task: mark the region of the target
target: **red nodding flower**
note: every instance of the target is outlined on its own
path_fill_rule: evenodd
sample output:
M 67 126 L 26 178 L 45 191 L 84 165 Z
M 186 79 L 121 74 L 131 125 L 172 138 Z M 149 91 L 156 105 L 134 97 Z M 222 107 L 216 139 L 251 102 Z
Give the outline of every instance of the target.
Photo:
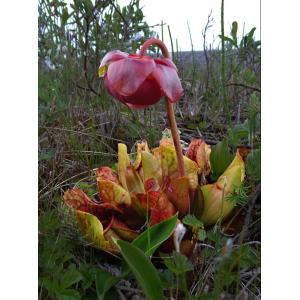
M 162 97 L 166 97 L 171 103 L 175 103 L 181 98 L 183 91 L 180 80 L 177 73 L 177 69 L 175 65 L 169 57 L 169 54 L 165 46 L 160 40 L 154 39 L 148 39 L 143 46 L 139 54 L 129 54 L 116 50 L 107 53 L 102 60 L 99 69 L 99 76 L 104 78 L 104 84 L 109 93 L 118 100 L 132 108 L 144 108 L 158 102 Z M 144 54 L 147 48 L 154 43 L 162 49 L 163 58 L 153 58 Z

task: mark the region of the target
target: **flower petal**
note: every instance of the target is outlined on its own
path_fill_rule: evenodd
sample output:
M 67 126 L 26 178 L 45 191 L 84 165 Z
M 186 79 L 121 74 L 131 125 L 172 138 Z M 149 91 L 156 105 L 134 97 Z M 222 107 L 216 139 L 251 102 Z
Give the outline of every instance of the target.
M 141 85 L 153 71 L 155 68 L 155 64 L 153 59 L 147 56 L 141 57 L 137 55 L 128 55 L 128 57 L 117 61 L 112 62 L 109 66 L 107 73 L 107 77 L 110 88 L 115 91 L 122 96 L 128 97 L 132 95 L 139 89 Z
M 183 91 L 180 80 L 178 76 L 177 71 L 173 67 L 167 66 L 163 64 L 156 64 L 156 67 L 151 75 L 153 76 L 160 86 L 164 94 L 169 100 L 169 101 L 173 103 L 179 101 L 183 93 Z
M 116 90 L 111 89 L 110 85 L 107 78 L 107 75 L 105 75 L 104 78 L 104 83 L 105 87 L 109 93 L 111 95 L 116 99 L 117 99 L 121 102 L 125 104 L 126 104 L 125 100 L 126 99 L 115 91 Z
M 134 109 L 143 109 L 148 107 L 150 105 L 144 104 L 145 105 L 141 104 L 137 104 L 125 103 L 129 108 Z
M 115 50 L 106 54 L 103 58 L 99 67 L 98 72 L 99 77 L 103 77 L 106 73 L 108 68 L 108 65 L 112 62 L 120 60 L 128 57 L 128 54 L 120 51 L 119 50 Z
M 156 103 L 160 100 L 163 95 L 161 91 L 160 85 L 158 84 L 156 80 L 155 80 L 149 76 L 132 95 L 124 97 L 125 96 L 120 95 L 120 97 L 121 101 L 126 102 L 126 103 L 129 107 L 136 108 L 143 108 Z
M 155 58 L 154 60 L 156 64 L 161 64 L 169 67 L 174 69 L 177 72 L 178 71 L 176 66 L 171 59 L 165 58 Z

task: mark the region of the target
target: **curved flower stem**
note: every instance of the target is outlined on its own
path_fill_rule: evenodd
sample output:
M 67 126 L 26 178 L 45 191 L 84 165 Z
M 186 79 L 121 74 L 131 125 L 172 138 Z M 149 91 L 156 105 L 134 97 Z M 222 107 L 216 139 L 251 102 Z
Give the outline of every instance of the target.
M 164 57 L 166 58 L 170 58 L 170 55 L 168 50 L 164 43 L 161 40 L 153 38 L 149 38 L 151 39 L 146 40 L 144 44 L 142 46 L 139 52 L 140 57 L 141 56 L 145 55 L 146 52 L 149 47 L 149 46 L 154 45 L 158 46 L 161 50 Z
M 177 158 L 179 174 L 181 178 L 182 177 L 186 175 L 185 170 L 182 151 L 180 140 L 177 127 L 173 105 L 167 98 L 166 100 L 167 112 L 172 134 L 175 149 Z M 149 46 L 154 45 L 158 46 L 161 50 L 164 57 L 170 59 L 170 55 L 168 50 L 164 43 L 161 40 L 153 38 L 150 38 L 143 44 L 140 50 L 139 54 L 140 56 L 145 55 L 146 51 L 147 50 Z

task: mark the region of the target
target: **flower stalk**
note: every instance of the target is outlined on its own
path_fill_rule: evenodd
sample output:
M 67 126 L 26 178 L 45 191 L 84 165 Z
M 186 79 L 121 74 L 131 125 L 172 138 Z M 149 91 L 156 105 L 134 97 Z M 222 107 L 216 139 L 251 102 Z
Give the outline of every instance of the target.
M 167 100 L 166 98 L 166 103 L 167 113 L 170 125 L 173 140 L 177 158 L 178 166 L 180 177 L 184 177 L 186 174 L 184 164 L 181 144 L 176 121 L 174 110 L 174 104 Z M 170 55 L 168 50 L 164 43 L 160 40 L 159 39 L 151 38 L 146 41 L 142 46 L 139 53 L 140 57 L 145 55 L 147 50 L 151 45 L 155 45 L 159 47 L 161 49 L 163 57 L 170 59 Z

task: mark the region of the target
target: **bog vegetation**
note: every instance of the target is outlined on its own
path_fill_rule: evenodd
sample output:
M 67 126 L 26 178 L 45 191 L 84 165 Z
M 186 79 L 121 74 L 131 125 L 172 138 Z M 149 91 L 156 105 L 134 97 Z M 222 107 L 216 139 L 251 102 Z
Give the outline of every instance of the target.
M 224 36 L 224 24 L 215 24 L 212 15 L 208 16 L 206 25 L 201 23 L 204 51 L 185 53 L 178 52 L 178 41 L 172 39 L 171 29 L 165 24 L 146 24 L 139 0 L 131 0 L 128 6 L 120 7 L 115 0 L 99 1 L 72 1 L 68 6 L 64 0 L 40 0 L 38 33 L 39 45 L 39 277 L 39 299 L 256 299 L 260 299 L 260 41 L 254 39 L 255 28 L 246 33 L 233 19 L 229 36 Z M 229 196 L 235 207 L 226 220 L 207 225 L 190 213 L 181 220 L 192 236 L 196 236 L 196 250 L 188 257 L 175 250 L 167 255 L 158 247 L 170 237 L 176 222 L 175 216 L 146 230 L 131 243 L 118 241 L 121 255 L 112 255 L 93 247 L 79 229 L 74 213 L 63 201 L 64 191 L 74 187 L 84 190 L 88 195 L 96 195 L 95 170 L 102 165 L 117 169 L 118 143 L 126 144 L 131 158 L 135 158 L 137 141 L 147 140 L 150 149 L 157 147 L 161 139 L 169 136 L 165 104 L 161 102 L 142 110 L 133 110 L 112 99 L 105 89 L 102 81 L 98 77 L 98 68 L 101 60 L 106 53 L 114 49 L 134 54 L 149 36 L 163 38 L 167 33 L 172 41 L 172 58 L 178 69 L 184 91 L 183 97 L 176 105 L 176 115 L 182 144 L 185 149 L 193 139 L 202 139 L 211 146 L 210 164 L 214 172 L 205 179 L 214 182 L 226 170 L 233 158 L 237 148 L 247 149 L 248 155 L 245 161 L 246 176 L 243 184 Z M 217 41 L 207 41 L 206 36 L 212 25 L 221 29 Z M 154 46 L 149 53 L 155 57 L 161 54 Z

